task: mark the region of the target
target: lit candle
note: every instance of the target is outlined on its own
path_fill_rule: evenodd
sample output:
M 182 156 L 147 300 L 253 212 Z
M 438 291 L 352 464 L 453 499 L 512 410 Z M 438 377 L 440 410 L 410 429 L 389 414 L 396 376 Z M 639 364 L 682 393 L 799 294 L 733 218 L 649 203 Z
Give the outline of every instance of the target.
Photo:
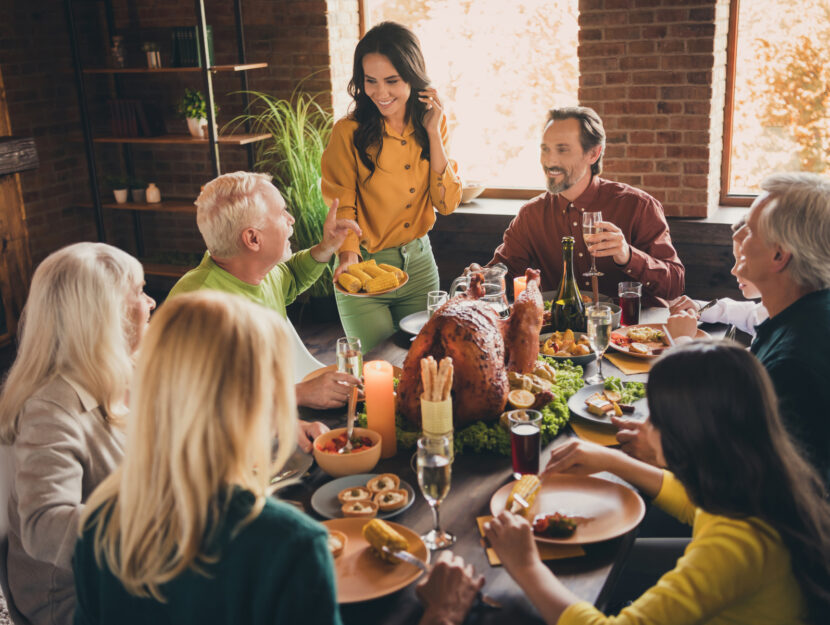
M 378 432 L 382 438 L 381 458 L 388 458 L 394 456 L 396 452 L 395 410 L 395 401 L 393 383 L 393 368 L 391 364 L 385 361 L 371 361 L 364 364 L 364 387 L 368 429 Z
M 526 276 L 520 276 L 514 278 L 513 282 L 514 290 L 514 301 L 516 301 L 521 293 L 525 290 L 527 280 Z

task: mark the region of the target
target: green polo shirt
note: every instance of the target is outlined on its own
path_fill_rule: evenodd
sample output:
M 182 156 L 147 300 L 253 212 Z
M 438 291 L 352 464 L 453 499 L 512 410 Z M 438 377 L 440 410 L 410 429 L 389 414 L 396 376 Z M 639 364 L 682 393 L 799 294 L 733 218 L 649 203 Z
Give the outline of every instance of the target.
M 806 295 L 778 314 L 756 327 L 756 336 L 750 348 L 766 368 L 775 386 L 783 422 L 807 457 L 820 472 L 826 483 L 830 487 L 830 368 L 830 289 L 824 289 Z
M 92 545 L 96 526 L 88 527 L 77 544 L 73 565 L 76 588 L 75 625 L 109 624 L 130 625 L 236 625 L 295 624 L 342 625 L 336 597 L 334 567 L 327 543 L 327 532 L 323 526 L 289 505 L 269 498 L 260 514 L 234 535 L 233 529 L 251 508 L 254 498 L 250 492 L 238 489 L 234 494 L 216 538 L 208 550 L 219 557 L 216 562 L 203 565 L 204 574 L 189 569 L 161 587 L 164 603 L 149 597 L 139 597 L 129 594 L 107 567 L 98 568 Z
M 277 264 L 265 277 L 260 284 L 255 285 L 242 281 L 223 269 L 211 258 L 210 253 L 206 252 L 200 264 L 180 278 L 168 294 L 168 298 L 184 293 L 205 289 L 211 289 L 241 295 L 255 302 L 278 312 L 282 317 L 286 318 L 286 306 L 293 302 L 299 294 L 306 290 L 320 277 L 327 264 L 315 261 L 309 250 L 303 250 L 296 253 L 286 262 Z

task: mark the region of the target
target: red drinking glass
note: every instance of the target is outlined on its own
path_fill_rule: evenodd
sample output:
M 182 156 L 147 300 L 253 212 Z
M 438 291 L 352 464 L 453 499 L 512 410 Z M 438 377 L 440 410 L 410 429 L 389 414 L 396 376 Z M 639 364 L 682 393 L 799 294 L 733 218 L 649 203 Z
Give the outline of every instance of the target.
M 619 302 L 621 310 L 621 325 L 626 326 L 639 324 L 641 305 L 642 284 L 638 282 L 620 282 L 618 286 Z
M 536 410 L 523 409 L 508 412 L 508 418 L 510 426 L 511 447 L 513 472 L 516 479 L 520 478 L 522 474 L 531 474 L 535 475 L 539 473 L 541 448 L 541 413 Z

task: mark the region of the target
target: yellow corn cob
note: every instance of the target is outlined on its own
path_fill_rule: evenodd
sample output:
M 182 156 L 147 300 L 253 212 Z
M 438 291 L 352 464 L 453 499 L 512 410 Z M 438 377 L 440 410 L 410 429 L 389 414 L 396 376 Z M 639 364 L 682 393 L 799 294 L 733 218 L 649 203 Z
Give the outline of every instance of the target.
M 338 277 L 338 283 L 347 291 L 351 293 L 357 293 L 362 287 L 361 280 L 347 272 L 343 272 Z
M 365 286 L 365 290 L 369 293 L 374 293 L 394 287 L 398 286 L 398 280 L 394 273 L 381 271 L 381 274 L 369 280 Z
M 361 283 L 361 287 L 365 287 L 367 283 L 371 280 L 372 276 L 371 276 L 360 269 L 358 265 L 351 265 L 347 268 L 347 272 L 358 279 Z
M 528 504 L 528 508 L 525 508 L 516 502 L 515 507 L 522 516 L 526 516 L 530 509 L 541 485 L 540 479 L 535 475 L 525 474 L 514 484 L 506 503 L 505 508 L 512 511 L 514 507 L 514 495 L 519 494 Z
M 399 283 L 405 279 L 405 272 L 399 268 L 393 266 L 388 264 L 381 263 L 377 266 L 385 271 L 395 273 Z
M 386 546 L 392 551 L 407 551 L 409 546 L 407 541 L 402 535 L 389 525 L 380 519 L 372 519 L 366 523 L 363 527 L 362 533 L 364 537 L 379 557 L 390 562 L 397 562 L 398 560 L 382 552 L 382 547 Z
M 362 270 L 374 278 L 374 277 L 378 277 L 388 272 L 381 268 L 373 260 L 365 263 L 363 268 L 362 266 Z

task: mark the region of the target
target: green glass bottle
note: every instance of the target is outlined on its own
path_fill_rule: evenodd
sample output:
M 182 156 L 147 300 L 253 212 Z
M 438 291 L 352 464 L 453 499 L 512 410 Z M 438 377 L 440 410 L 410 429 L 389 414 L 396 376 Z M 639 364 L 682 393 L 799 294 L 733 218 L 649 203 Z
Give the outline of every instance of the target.
M 568 330 L 586 332 L 586 319 L 585 308 L 574 273 L 573 259 L 574 237 L 567 236 L 561 238 L 562 244 L 563 270 L 561 281 L 552 308 L 552 321 L 556 330 L 561 331 Z

